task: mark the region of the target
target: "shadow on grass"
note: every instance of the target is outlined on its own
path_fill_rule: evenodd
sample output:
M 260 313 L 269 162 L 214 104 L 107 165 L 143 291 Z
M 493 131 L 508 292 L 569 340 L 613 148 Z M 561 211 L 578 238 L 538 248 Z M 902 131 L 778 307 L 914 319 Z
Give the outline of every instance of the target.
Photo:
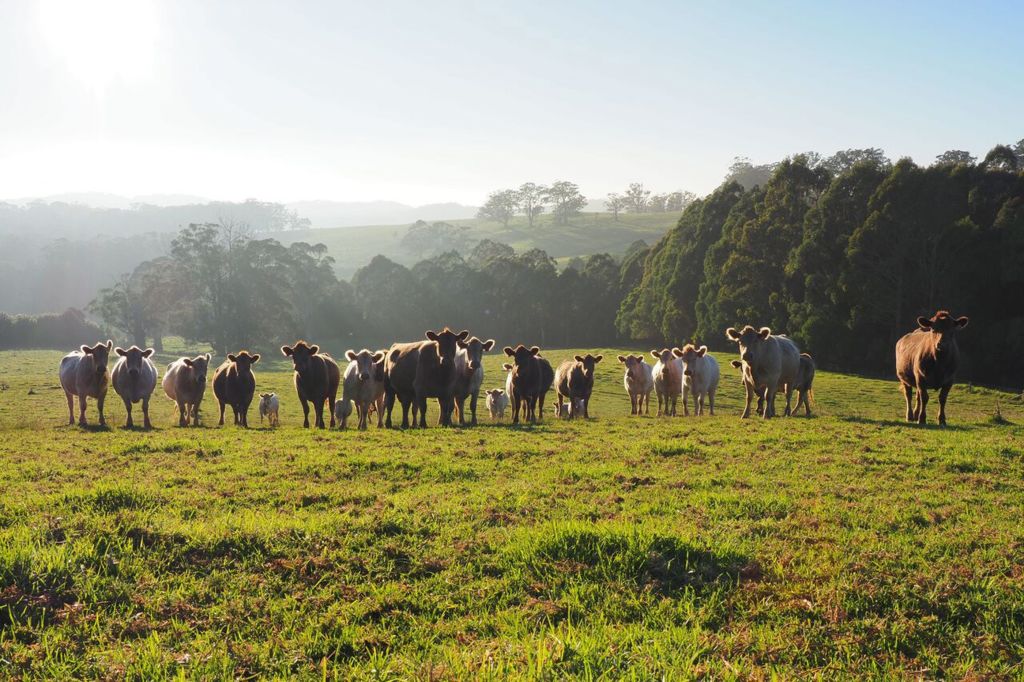
M 959 432 L 974 430 L 976 425 L 950 424 L 943 426 L 934 422 L 930 422 L 922 425 L 915 422 L 910 422 L 900 419 L 880 419 L 851 415 L 844 416 L 840 415 L 835 417 L 837 420 L 849 423 L 862 424 L 868 424 L 880 426 L 887 426 L 899 428 Z

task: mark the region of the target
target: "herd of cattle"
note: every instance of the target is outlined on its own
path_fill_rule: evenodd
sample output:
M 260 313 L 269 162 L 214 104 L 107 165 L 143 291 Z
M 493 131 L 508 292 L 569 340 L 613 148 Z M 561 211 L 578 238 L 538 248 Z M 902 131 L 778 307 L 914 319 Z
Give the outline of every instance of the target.
M 476 425 L 478 400 L 484 379 L 482 357 L 496 343 L 447 329 L 426 332 L 424 341 L 393 344 L 389 350 L 348 352 L 344 373 L 332 357 L 304 340 L 280 350 L 293 361 L 295 386 L 307 429 L 312 405 L 315 427 L 324 428 L 326 405 L 331 426 L 346 427 L 354 406 L 359 429 L 366 429 L 371 412 L 377 414 L 377 426 L 391 428 L 395 400 L 402 406 L 402 427 L 426 427 L 427 399 L 437 399 L 442 426 L 467 423 L 466 405 L 469 401 L 469 423 Z M 510 406 L 513 422 L 541 420 L 546 396 L 553 387 L 557 396 L 556 416 L 588 418 L 596 365 L 602 361 L 603 355 L 577 355 L 554 369 L 537 346 L 504 347 L 509 359 L 505 387 L 486 390 L 486 404 L 492 420 L 501 420 Z M 133 426 L 132 405 L 141 401 L 145 428 L 150 428 L 149 402 L 158 380 L 151 349 L 117 348 L 109 341 L 69 353 L 60 362 L 60 383 L 66 394 L 70 424 L 75 424 L 74 397 L 79 399 L 79 424 L 86 425 L 87 398 L 96 399 L 100 424 L 104 425 L 103 406 L 109 382 L 123 401 L 127 412 L 126 426 Z M 694 414 L 703 415 L 705 405 L 712 416 L 721 372 L 706 346 L 689 345 L 652 351 L 653 367 L 640 355 L 619 355 L 632 414 L 649 414 L 650 393 L 658 395 L 658 415 L 676 415 L 680 397 L 685 415 L 692 395 Z M 802 406 L 810 416 L 815 362 L 789 338 L 747 325 L 739 331 L 729 327 L 725 337 L 738 344 L 740 359 L 731 363 L 740 373 L 747 395 L 742 417 L 748 418 L 756 395 L 757 413 L 767 419 L 775 416 L 776 393 L 785 392 L 787 417 Z M 944 310 L 930 318 L 918 317 L 918 327 L 896 343 L 896 369 L 906 401 L 908 421 L 925 423 L 929 389 L 939 390 L 939 423 L 946 424 L 945 406 L 959 360 L 956 332 L 967 324 L 968 317 L 953 318 Z M 256 394 L 256 380 L 252 367 L 261 356 L 244 350 L 230 355 L 213 373 L 212 388 L 220 410 L 219 424 L 224 425 L 225 409 L 230 405 L 236 426 L 248 427 L 247 414 Z M 192 356 L 170 362 L 161 382 L 165 395 L 177 404 L 179 426 L 198 425 L 211 354 Z M 277 394 L 260 393 L 258 407 L 260 417 L 276 427 L 279 405 Z M 108 362 L 111 349 L 120 357 L 108 374 Z M 794 408 L 790 402 L 795 391 L 799 400 Z M 911 405 L 915 388 L 918 402 Z

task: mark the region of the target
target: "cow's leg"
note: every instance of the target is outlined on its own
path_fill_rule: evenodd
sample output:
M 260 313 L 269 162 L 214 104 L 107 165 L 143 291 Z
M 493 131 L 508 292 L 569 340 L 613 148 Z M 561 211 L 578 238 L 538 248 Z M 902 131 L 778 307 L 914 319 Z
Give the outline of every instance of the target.
M 98 422 L 100 426 L 106 426 L 106 423 L 104 413 L 105 397 L 105 393 L 101 393 L 96 400 L 97 404 L 98 416 Z
M 589 395 L 583 399 L 583 415 L 584 419 L 590 419 L 589 410 L 589 403 L 590 397 Z
M 784 416 L 792 416 L 791 401 L 793 390 L 793 385 L 790 383 L 786 384 L 784 388 L 786 397 L 786 407 Z
M 180 399 L 176 401 L 179 413 L 179 427 L 186 427 L 188 424 L 188 408 L 184 402 Z
M 513 390 L 511 395 L 512 421 L 513 424 L 518 424 L 520 420 L 521 403 L 518 394 Z
M 709 412 L 711 416 L 714 416 L 714 409 L 715 391 L 709 391 L 708 394 Z
M 65 389 L 65 393 L 69 411 L 69 425 L 74 425 L 75 421 L 74 416 L 74 397 L 72 393 L 66 390 Z
M 392 412 L 394 407 L 395 395 L 393 391 L 388 389 L 386 385 L 384 396 L 384 406 L 386 411 L 385 420 L 385 424 L 387 428 L 392 428 Z
M 132 403 L 130 399 L 126 398 L 122 398 L 125 407 L 126 413 L 126 417 L 125 428 L 131 428 L 134 426 L 132 412 Z
M 951 389 L 952 385 L 951 384 L 940 387 L 939 396 L 939 423 L 942 427 L 946 425 L 946 420 L 945 409 L 947 397 Z
M 327 409 L 329 413 L 330 423 L 330 428 L 334 428 L 336 424 L 334 411 L 334 407 L 337 397 L 337 386 L 334 390 L 329 392 L 328 398 Z
M 457 410 L 459 423 L 461 427 L 466 424 L 465 417 L 465 406 L 466 396 L 463 396 L 455 400 L 455 407 Z
M 79 408 L 79 417 L 78 424 L 81 426 L 86 426 L 87 424 L 86 414 L 87 402 L 87 396 L 81 392 L 78 396 Z
M 250 408 L 251 398 L 250 401 L 242 403 L 241 408 L 241 418 L 243 427 L 248 428 L 247 415 Z
M 402 428 L 405 429 L 409 427 L 409 419 L 410 401 L 400 401 L 401 406 L 403 414 L 402 423 Z
M 318 400 L 314 403 L 314 407 L 316 422 L 316 427 L 320 429 L 325 429 L 325 422 L 323 414 L 324 408 L 324 400 Z
M 542 422 L 544 417 L 544 404 L 546 395 L 545 391 L 538 396 L 537 401 L 537 409 L 535 415 L 535 421 Z
M 300 395 L 300 400 L 303 411 L 304 417 L 303 428 L 309 428 L 309 406 L 308 402 L 305 397 Z
M 677 406 L 679 398 L 679 394 L 673 394 L 672 397 L 671 416 L 677 416 Z
M 560 418 L 563 416 L 564 402 L 564 396 L 559 393 L 557 397 L 557 414 Z
M 903 383 L 901 387 L 903 392 L 906 404 L 906 419 L 909 423 L 915 421 L 916 417 L 916 408 L 912 407 L 912 403 L 914 390 L 911 384 Z
M 766 386 L 765 391 L 765 405 L 763 419 L 768 419 L 775 416 L 775 402 L 777 391 L 777 386 L 771 385 L 773 386 Z
M 219 426 L 224 426 L 225 403 L 222 401 L 218 400 L 220 413 Z
M 742 420 L 750 417 L 751 410 L 754 393 L 754 387 L 748 383 L 744 382 L 746 393 L 745 405 L 744 410 L 741 415 Z
M 151 429 L 152 425 L 149 416 L 149 402 L 150 398 L 147 396 L 142 399 L 142 409 L 144 417 L 144 429 Z
M 478 422 L 477 421 L 477 411 L 479 395 L 478 392 L 474 392 L 470 399 L 471 421 L 471 425 L 476 426 Z
M 660 391 L 657 392 L 658 404 L 657 416 L 662 416 L 662 405 L 663 399 L 662 394 Z
M 649 416 L 650 395 L 650 391 L 644 395 L 644 414 Z
M 688 403 L 690 392 L 689 388 L 684 384 L 682 388 L 682 402 L 683 404 L 684 416 L 689 416 Z M 694 394 L 695 406 L 696 404 L 696 395 Z
M 927 405 L 929 398 L 927 390 L 924 386 L 918 385 L 918 396 L 920 404 L 919 410 L 917 416 L 918 424 L 926 424 L 926 417 Z

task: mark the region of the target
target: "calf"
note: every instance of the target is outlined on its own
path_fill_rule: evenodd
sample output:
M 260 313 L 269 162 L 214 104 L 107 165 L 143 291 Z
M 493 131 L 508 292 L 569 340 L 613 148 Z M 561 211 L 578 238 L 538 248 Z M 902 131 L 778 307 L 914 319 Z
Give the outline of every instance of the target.
M 339 427 L 343 429 L 346 428 L 347 423 L 347 419 L 352 413 L 353 405 L 352 401 L 344 398 L 336 400 L 334 407 L 334 413 Z
M 576 400 L 563 403 L 557 403 L 553 406 L 555 417 L 563 419 L 569 419 L 573 418 L 578 414 L 582 413 L 583 409 L 583 403 L 582 399 L 576 399 Z
M 496 342 L 492 339 L 483 342 L 475 336 L 465 340 L 460 340 L 458 344 L 459 348 L 455 356 L 456 370 L 455 406 L 457 408 L 460 426 L 465 424 L 464 412 L 465 402 L 468 396 L 470 401 L 471 425 L 477 425 L 476 411 L 480 389 L 484 379 L 482 359 L 483 352 L 491 351 Z
M 740 370 L 741 374 L 741 382 L 745 389 L 752 390 L 756 393 L 757 399 L 756 414 L 760 416 L 763 415 L 764 394 L 763 390 L 757 389 L 754 386 L 753 381 L 748 370 L 742 361 L 738 360 L 732 360 L 730 364 L 735 368 Z
M 798 395 L 798 401 L 793 411 L 794 415 L 799 409 L 802 403 L 805 408 L 805 416 L 811 416 L 811 403 L 813 399 L 813 382 L 816 370 L 815 362 L 811 356 L 806 353 L 802 353 L 800 357 L 800 366 L 798 376 L 795 383 L 795 389 Z
M 603 359 L 602 355 L 587 354 L 586 356 L 576 355 L 573 360 L 567 360 L 560 364 L 554 379 L 558 400 L 558 415 L 562 416 L 564 401 L 568 400 L 570 417 L 574 417 L 581 413 L 584 418 L 589 418 L 589 402 L 593 388 L 595 367 Z
M 318 346 L 308 344 L 300 339 L 294 346 L 281 346 L 282 355 L 292 358 L 293 362 L 295 388 L 304 413 L 303 428 L 309 428 L 309 403 L 312 402 L 315 415 L 315 426 L 322 429 L 326 427 L 323 417 L 325 402 L 330 413 L 330 426 L 334 428 L 335 420 L 331 407 L 335 402 L 340 379 L 340 371 L 338 365 L 329 355 L 320 353 Z
M 646 363 L 642 355 L 619 355 L 616 359 L 625 366 L 624 381 L 624 387 L 631 400 L 631 415 L 649 414 L 649 400 L 650 394 L 654 389 L 654 378 L 651 366 Z
M 513 359 L 513 368 L 510 373 L 512 400 L 513 423 L 518 424 L 520 420 L 520 411 L 526 410 L 526 419 L 531 422 L 542 420 L 544 400 L 554 381 L 554 372 L 549 362 L 540 356 L 540 348 L 536 346 L 528 348 L 520 344 L 516 348 L 504 347 L 504 353 Z
M 87 398 L 91 397 L 96 399 L 100 427 L 106 424 L 103 412 L 104 403 L 109 381 L 108 369 L 109 353 L 113 346 L 112 341 L 108 340 L 105 344 L 99 343 L 92 347 L 83 345 L 79 350 L 71 352 L 62 358 L 59 368 L 60 383 L 65 393 L 69 411 L 69 425 L 74 425 L 74 396 L 78 396 L 80 412 L 79 425 L 87 426 L 86 413 Z
M 212 356 L 210 352 L 193 358 L 183 357 L 169 364 L 162 381 L 162 386 L 166 396 L 176 403 L 179 415 L 179 427 L 187 427 L 190 416 L 194 426 L 199 426 L 199 408 L 205 392 L 209 362 Z
M 279 424 L 279 400 L 275 393 L 262 393 L 259 395 L 260 399 L 258 406 L 261 424 L 265 416 L 270 426 L 276 428 Z
M 454 363 L 459 341 L 464 341 L 470 334 L 465 330 L 457 334 L 446 327 L 440 333 L 432 331 L 425 332 L 427 341 L 392 345 L 385 361 L 386 391 L 386 425 L 390 428 L 393 405 L 396 398 L 401 402 L 403 410 L 403 429 L 409 426 L 408 415 L 410 404 L 413 412 L 413 426 L 426 427 L 426 400 L 431 397 L 437 398 L 440 410 L 439 425 L 451 426 L 457 375 Z
M 742 418 L 749 418 L 753 395 L 763 389 L 765 403 L 763 418 L 767 419 L 776 416 L 775 405 L 775 396 L 780 389 L 785 391 L 787 403 L 785 413 L 788 417 L 791 412 L 791 397 L 799 371 L 799 363 L 800 351 L 792 340 L 783 335 L 773 335 L 768 327 L 756 329 L 748 324 L 739 332 L 730 327 L 726 332 L 726 337 L 738 344 L 742 361 L 745 366 L 743 375 L 749 380 L 744 382 L 747 390 L 746 401 Z
M 382 377 L 378 372 L 378 364 L 384 360 L 386 354 L 382 351 L 374 352 L 364 349 L 358 352 L 351 350 L 346 351 L 346 358 L 350 361 L 344 373 L 343 386 L 343 400 L 353 402 L 357 413 L 358 429 L 365 430 L 368 424 L 368 417 L 371 407 L 380 403 L 385 393 L 385 385 Z M 378 428 L 382 423 L 382 410 L 378 409 Z M 346 428 L 347 418 L 341 422 L 341 428 Z
M 504 420 L 505 411 L 509 405 L 509 398 L 504 389 L 491 389 L 486 392 L 486 405 L 492 421 Z
M 684 414 L 688 414 L 688 394 L 692 394 L 694 401 L 694 412 L 697 416 L 702 415 L 705 399 L 708 401 L 710 414 L 714 416 L 714 401 L 720 377 L 720 372 L 718 364 L 714 357 L 707 354 L 708 349 L 706 345 L 698 348 L 691 344 L 687 344 L 682 349 L 674 348 L 672 353 L 681 360 L 683 365 L 683 380 L 682 399 L 684 407 Z
M 151 347 L 143 350 L 134 345 L 127 350 L 118 347 L 114 349 L 116 354 L 120 356 L 111 373 L 111 382 L 115 391 L 123 400 L 127 414 L 125 427 L 130 429 L 133 425 L 132 408 L 134 403 L 141 401 L 144 420 L 144 429 L 152 428 L 148 413 L 149 401 L 157 382 L 157 370 L 150 358 L 154 351 Z
M 229 354 L 226 361 L 219 366 L 215 373 L 212 383 L 214 394 L 219 404 L 220 414 L 219 425 L 223 427 L 225 407 L 231 405 L 234 415 L 234 423 L 248 429 L 247 414 L 255 393 L 256 381 L 251 367 L 260 360 L 260 354 L 251 354 L 245 350 L 236 354 Z
M 929 389 L 939 389 L 939 425 L 946 425 L 945 407 L 948 394 L 953 384 L 959 361 L 959 350 L 956 337 L 957 332 L 968 325 L 968 317 L 953 318 L 946 310 L 939 310 L 931 318 L 921 317 L 917 318 L 918 328 L 899 339 L 896 345 L 896 373 L 902 387 L 906 403 L 906 420 L 925 424 Z M 915 387 L 918 392 L 916 404 L 912 410 L 911 403 Z
M 658 416 L 676 416 L 677 403 L 682 391 L 682 362 L 674 356 L 671 349 L 665 348 L 661 350 L 651 350 L 650 355 L 657 360 L 653 368 L 654 385 L 658 398 Z

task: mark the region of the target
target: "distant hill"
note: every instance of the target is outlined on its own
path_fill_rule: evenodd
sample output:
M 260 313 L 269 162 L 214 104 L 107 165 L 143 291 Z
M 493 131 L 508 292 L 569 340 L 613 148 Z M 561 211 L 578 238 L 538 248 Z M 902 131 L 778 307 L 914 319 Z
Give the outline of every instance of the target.
M 70 192 L 41 197 L 9 199 L 7 203 L 22 206 L 33 202 L 73 204 L 99 209 L 116 209 L 127 210 L 136 205 L 144 205 L 164 207 L 205 204 L 210 203 L 209 199 L 200 196 L 179 194 L 155 194 L 130 197 L 115 194 L 92 192 Z
M 430 222 L 442 220 L 450 221 L 475 217 L 478 208 L 455 203 L 440 203 L 415 206 L 390 201 L 344 202 L 315 200 L 294 202 L 286 204 L 288 209 L 294 211 L 301 217 L 309 220 L 313 228 L 329 228 L 412 223 L 419 219 Z

